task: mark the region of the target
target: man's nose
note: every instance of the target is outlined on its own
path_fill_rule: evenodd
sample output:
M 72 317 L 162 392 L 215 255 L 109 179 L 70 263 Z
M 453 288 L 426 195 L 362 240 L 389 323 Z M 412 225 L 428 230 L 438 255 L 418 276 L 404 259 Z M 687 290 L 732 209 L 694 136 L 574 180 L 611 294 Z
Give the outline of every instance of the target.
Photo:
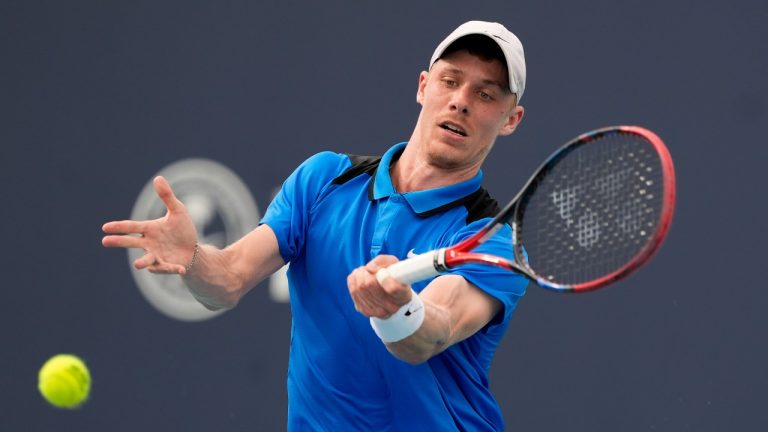
M 468 89 L 461 88 L 454 92 L 453 97 L 451 101 L 450 107 L 451 111 L 455 111 L 465 115 L 469 113 L 469 106 L 468 99 L 469 101 Z

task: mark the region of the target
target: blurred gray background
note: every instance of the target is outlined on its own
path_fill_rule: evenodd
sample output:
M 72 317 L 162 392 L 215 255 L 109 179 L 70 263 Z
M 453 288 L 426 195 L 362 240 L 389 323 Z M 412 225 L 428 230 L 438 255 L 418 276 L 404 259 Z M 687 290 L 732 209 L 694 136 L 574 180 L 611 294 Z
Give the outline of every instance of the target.
M 25 1 L 0 1 L 0 259 L 2 286 L 0 297 L 0 430 L 157 431 L 284 431 L 287 407 L 285 381 L 290 330 L 290 307 L 275 299 L 265 281 L 233 311 L 203 321 L 179 321 L 153 307 L 137 287 L 124 251 L 101 248 L 101 224 L 129 217 L 145 184 L 159 171 L 184 158 L 207 158 L 224 165 L 244 181 L 262 213 L 282 180 L 306 157 L 323 150 L 375 155 L 410 136 L 419 108 L 415 101 L 416 81 L 437 43 L 461 22 L 474 18 L 502 22 L 522 38 L 529 66 L 524 121 L 514 136 L 499 140 L 485 167 L 487 186 L 501 202 L 509 200 L 540 161 L 561 143 L 584 131 L 612 124 L 639 124 L 655 130 L 667 143 L 677 166 L 679 202 L 670 237 L 654 260 L 632 277 L 607 290 L 576 296 L 557 295 L 532 287 L 522 302 L 492 368 L 492 385 L 511 431 L 768 431 L 768 384 L 766 339 L 768 295 L 763 281 L 766 206 L 762 165 L 768 156 L 765 134 L 768 105 L 768 3 L 756 0 L 712 1 L 627 0 L 459 1 Z M 36 391 L 37 370 L 48 357 L 59 352 L 77 353 L 89 363 L 94 379 L 91 401 L 75 412 L 48 407 Z M 225 226 L 224 216 L 215 216 L 212 225 Z

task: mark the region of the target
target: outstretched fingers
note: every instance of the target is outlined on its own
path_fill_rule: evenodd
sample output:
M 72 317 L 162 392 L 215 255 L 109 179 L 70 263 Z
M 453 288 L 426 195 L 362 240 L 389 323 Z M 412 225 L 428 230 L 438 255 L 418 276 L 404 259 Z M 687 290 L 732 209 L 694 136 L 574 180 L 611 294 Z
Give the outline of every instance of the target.
M 144 248 L 144 238 L 140 236 L 130 235 L 110 235 L 103 237 L 102 241 L 102 245 L 106 247 L 133 248 Z
M 147 228 L 147 221 L 140 221 L 124 220 L 122 221 L 116 221 L 105 223 L 102 228 L 103 232 L 109 235 L 103 237 L 102 241 L 102 245 L 106 247 L 135 248 L 144 248 L 144 241 L 143 234 Z
M 107 234 L 140 234 L 145 233 L 148 221 L 143 221 L 123 220 L 121 221 L 106 222 L 102 227 L 103 232 Z
M 184 209 L 182 202 L 176 197 L 170 185 L 165 178 L 161 176 L 154 177 L 153 183 L 156 193 L 163 202 L 170 213 L 177 212 Z
M 154 254 L 148 251 L 146 254 L 139 258 L 134 261 L 134 267 L 139 270 L 141 270 L 149 267 L 155 265 L 158 261 Z
M 160 274 L 177 274 L 182 275 L 186 274 L 186 269 L 182 266 L 168 263 L 164 263 L 157 262 L 146 269 L 151 273 Z
M 178 274 L 182 275 L 186 274 L 186 270 L 184 266 L 170 263 L 160 260 L 155 254 L 148 250 L 145 250 L 145 254 L 134 261 L 134 267 L 139 270 L 145 269 L 151 273 L 162 274 Z

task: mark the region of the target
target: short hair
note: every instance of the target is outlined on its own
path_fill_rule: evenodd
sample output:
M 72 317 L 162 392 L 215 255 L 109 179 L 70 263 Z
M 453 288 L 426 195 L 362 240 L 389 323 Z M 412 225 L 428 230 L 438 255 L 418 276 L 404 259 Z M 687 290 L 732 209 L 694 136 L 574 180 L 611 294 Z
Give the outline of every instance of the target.
M 469 53 L 478 57 L 485 61 L 489 61 L 496 60 L 500 62 L 504 70 L 505 80 L 504 84 L 505 88 L 509 88 L 508 75 L 508 69 L 505 56 L 499 45 L 485 35 L 479 34 L 472 34 L 460 38 L 445 49 L 440 58 L 445 57 L 462 50 L 467 50 Z

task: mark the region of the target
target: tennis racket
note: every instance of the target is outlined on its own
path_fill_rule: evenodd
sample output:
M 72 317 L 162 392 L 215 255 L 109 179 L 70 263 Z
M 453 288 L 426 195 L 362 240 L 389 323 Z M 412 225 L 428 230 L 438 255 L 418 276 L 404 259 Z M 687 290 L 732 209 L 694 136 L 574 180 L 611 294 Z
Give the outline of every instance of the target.
M 650 130 L 634 126 L 616 126 L 600 129 L 581 135 L 561 147 L 542 164 L 514 199 L 480 231 L 456 245 L 421 254 L 378 271 L 376 277 L 381 282 L 388 277 L 409 284 L 435 276 L 457 266 L 470 263 L 494 265 L 522 274 L 542 287 L 559 292 L 583 292 L 603 287 L 628 275 L 647 262 L 659 248 L 669 230 L 675 206 L 675 177 L 672 159 L 662 140 Z M 512 226 L 513 261 L 491 255 L 471 252 L 500 230 L 505 223 Z

